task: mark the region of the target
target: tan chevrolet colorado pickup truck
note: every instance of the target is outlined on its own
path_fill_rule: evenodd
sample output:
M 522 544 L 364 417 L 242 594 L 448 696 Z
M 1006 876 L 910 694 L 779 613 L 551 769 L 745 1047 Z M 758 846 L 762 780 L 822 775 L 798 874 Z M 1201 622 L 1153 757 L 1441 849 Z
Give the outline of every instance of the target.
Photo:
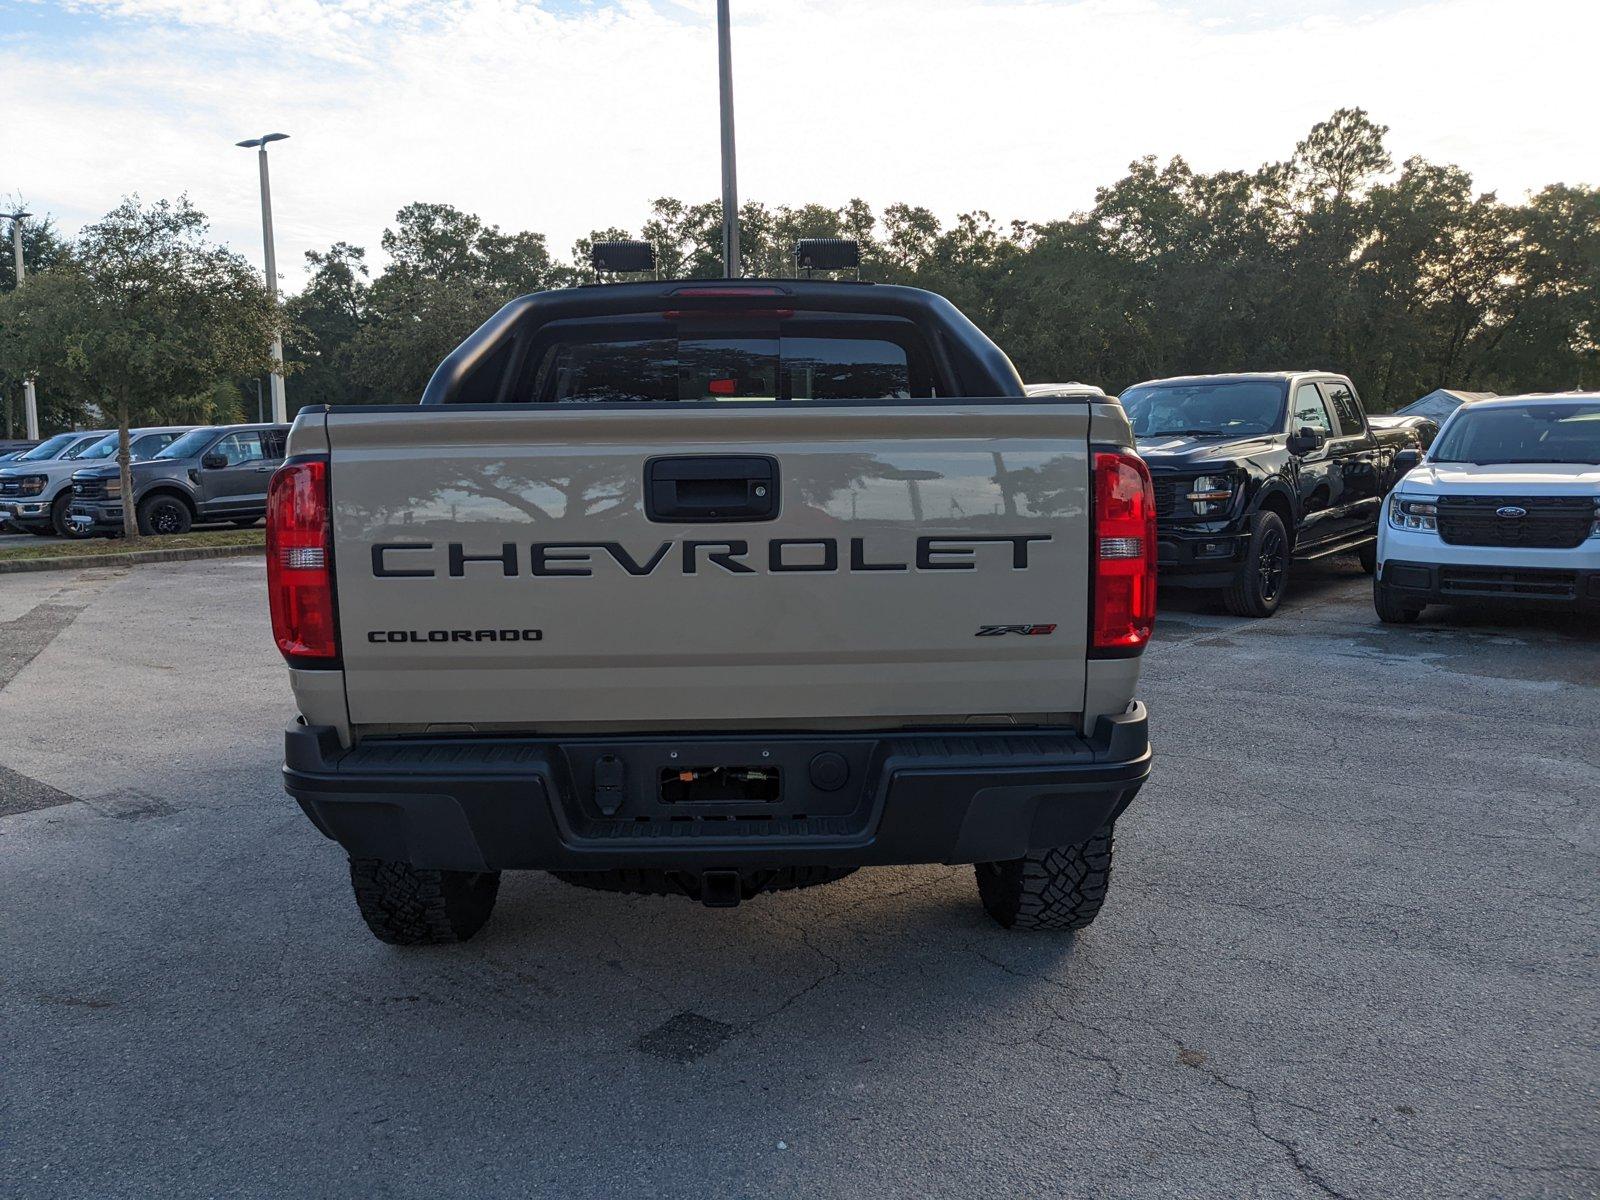
M 530 295 L 505 306 L 439 367 L 419 404 L 303 409 L 269 494 L 268 575 L 273 625 L 301 715 L 286 731 L 286 786 L 316 826 L 348 852 L 357 905 L 374 934 L 395 944 L 465 940 L 489 918 L 502 869 L 542 869 L 578 886 L 690 896 L 716 906 L 882 864 L 973 863 L 984 907 L 1007 928 L 1080 928 L 1096 916 L 1109 883 L 1113 823 L 1148 776 L 1146 712 L 1133 695 L 1154 612 L 1155 516 L 1150 481 L 1120 406 L 1090 389 L 1028 395 L 1007 357 L 946 300 L 918 289 L 856 283 L 742 280 L 602 285 Z

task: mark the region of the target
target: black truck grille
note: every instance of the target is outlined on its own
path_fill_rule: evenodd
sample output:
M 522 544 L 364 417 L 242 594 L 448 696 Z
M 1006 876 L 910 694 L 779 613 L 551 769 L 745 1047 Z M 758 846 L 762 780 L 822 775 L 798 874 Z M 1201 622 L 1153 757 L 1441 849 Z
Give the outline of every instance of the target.
M 1194 477 L 1175 477 L 1168 475 L 1152 475 L 1157 518 L 1182 517 L 1192 517 L 1196 515 L 1191 504 L 1187 499 L 1187 493 L 1193 489 Z
M 1454 496 L 1438 500 L 1438 530 L 1443 542 L 1458 545 L 1574 549 L 1588 537 L 1596 516 L 1594 500 L 1586 497 L 1530 497 L 1526 498 Z
M 15 479 L 8 479 L 6 480 L 0 480 L 0 496 L 16 496 L 21 494 L 20 481 Z
M 1479 597 L 1492 596 L 1510 599 L 1571 600 L 1577 596 L 1577 574 L 1569 571 L 1514 570 L 1482 567 L 1441 567 L 1439 594 L 1446 596 Z
M 103 479 L 90 479 L 81 481 L 75 480 L 72 485 L 72 491 L 75 498 L 86 500 L 104 499 L 107 495 L 107 481 Z
M 1163 516 L 1171 514 L 1178 492 L 1178 481 L 1169 477 L 1161 476 L 1155 476 L 1153 480 L 1154 492 L 1157 514 Z

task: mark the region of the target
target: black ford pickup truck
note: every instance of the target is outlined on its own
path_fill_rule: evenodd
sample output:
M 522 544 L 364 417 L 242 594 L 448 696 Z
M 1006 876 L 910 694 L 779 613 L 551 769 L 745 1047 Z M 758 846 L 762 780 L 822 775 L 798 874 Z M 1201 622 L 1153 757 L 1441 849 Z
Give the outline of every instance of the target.
M 1159 578 L 1164 586 L 1220 590 L 1231 613 L 1262 618 L 1275 613 L 1286 590 L 1291 562 L 1347 552 L 1358 553 L 1364 570 L 1373 571 L 1381 502 L 1394 483 L 1393 456 L 1401 449 L 1422 447 L 1417 429 L 1371 427 L 1350 379 L 1325 372 L 1305 371 L 1181 377 L 1140 383 L 1121 395 L 1142 455 L 1152 472 L 1157 504 Z

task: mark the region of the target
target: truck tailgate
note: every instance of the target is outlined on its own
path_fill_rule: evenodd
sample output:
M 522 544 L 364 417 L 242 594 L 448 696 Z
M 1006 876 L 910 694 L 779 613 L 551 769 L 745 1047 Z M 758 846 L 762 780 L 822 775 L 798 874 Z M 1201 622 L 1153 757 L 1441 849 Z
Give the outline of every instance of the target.
M 350 719 L 357 725 L 520 727 L 930 723 L 979 715 L 1072 714 L 1083 708 L 1089 588 L 1088 403 L 1066 401 L 863 405 L 431 406 L 327 413 L 339 625 Z

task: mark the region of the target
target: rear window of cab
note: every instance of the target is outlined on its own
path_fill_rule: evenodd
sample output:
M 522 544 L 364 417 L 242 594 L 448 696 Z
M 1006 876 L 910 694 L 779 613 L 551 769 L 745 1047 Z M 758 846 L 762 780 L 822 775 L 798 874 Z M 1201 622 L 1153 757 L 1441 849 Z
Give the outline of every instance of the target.
M 681 317 L 670 314 L 555 322 L 536 332 L 526 360 L 519 400 L 541 403 L 582 404 L 625 402 L 712 402 L 873 401 L 930 398 L 938 394 L 932 360 L 922 336 L 910 322 L 892 319 L 865 321 L 822 314 L 813 316 Z

